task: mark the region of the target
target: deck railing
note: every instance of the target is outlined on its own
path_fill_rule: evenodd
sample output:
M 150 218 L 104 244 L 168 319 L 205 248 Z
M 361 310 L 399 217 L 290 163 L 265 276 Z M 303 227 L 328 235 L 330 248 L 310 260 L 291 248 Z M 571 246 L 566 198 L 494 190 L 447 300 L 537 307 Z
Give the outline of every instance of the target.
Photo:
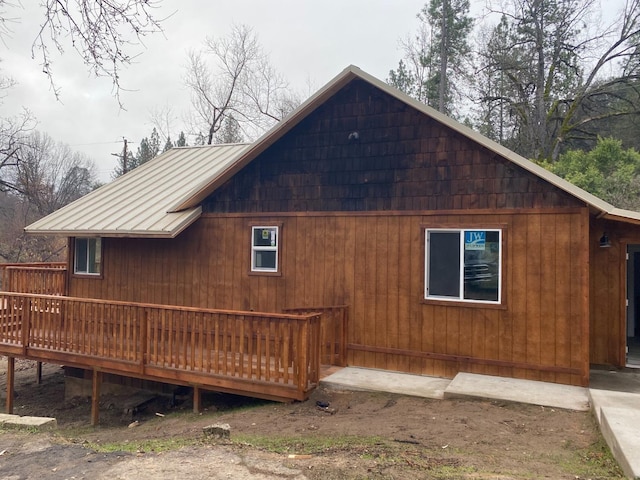
M 286 313 L 305 314 L 317 312 L 322 314 L 320 329 L 320 360 L 321 364 L 326 365 L 347 366 L 347 337 L 348 305 L 336 305 L 338 306 L 306 307 L 289 308 L 282 310 Z
M 0 292 L 0 354 L 87 368 L 95 368 L 107 372 L 236 393 L 242 393 L 270 399 L 306 399 L 319 380 L 319 355 L 320 313 L 294 315 L 231 311 L 75 298 L 70 297 Z
M 51 295 L 66 295 L 66 272 L 67 264 L 63 262 L 57 262 L 55 263 L 34 263 L 12 264 L 0 264 L 0 289 L 4 291 Z

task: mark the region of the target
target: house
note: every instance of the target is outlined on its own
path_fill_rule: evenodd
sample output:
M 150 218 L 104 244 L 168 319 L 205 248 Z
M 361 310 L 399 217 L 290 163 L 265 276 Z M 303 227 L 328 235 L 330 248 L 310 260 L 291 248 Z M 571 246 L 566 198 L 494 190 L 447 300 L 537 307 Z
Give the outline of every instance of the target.
M 348 306 L 343 364 L 446 377 L 461 371 L 588 386 L 590 365 L 627 366 L 627 346 L 632 354 L 640 335 L 640 213 L 618 209 L 350 65 L 287 118 L 252 144 L 175 148 L 87 196 L 28 226 L 26 232 L 69 237 L 68 296 L 78 298 L 251 312 L 318 311 L 337 306 Z

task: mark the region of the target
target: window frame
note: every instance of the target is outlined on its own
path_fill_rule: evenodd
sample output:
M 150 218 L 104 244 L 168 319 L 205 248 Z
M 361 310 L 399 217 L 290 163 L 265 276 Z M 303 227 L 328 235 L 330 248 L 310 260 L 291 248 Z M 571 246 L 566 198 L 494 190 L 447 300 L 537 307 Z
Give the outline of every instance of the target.
M 103 241 L 102 237 L 74 237 L 73 260 L 73 274 L 80 276 L 101 277 L 103 274 Z M 82 271 L 78 270 L 78 249 L 79 241 L 87 241 L 86 254 L 86 271 Z M 92 244 L 91 240 L 95 240 L 94 246 L 94 259 L 98 259 L 93 263 L 98 266 L 98 271 L 90 271 L 91 250 L 90 245 Z
M 251 248 L 250 269 L 250 274 L 273 275 L 280 275 L 280 270 L 281 228 L 281 224 L 259 224 L 257 225 L 251 224 L 251 235 L 250 244 Z M 260 246 L 254 244 L 255 231 L 262 229 L 275 230 L 275 246 Z M 271 251 L 275 252 L 275 268 L 256 267 L 256 252 L 260 252 L 263 251 Z
M 422 227 L 424 235 L 424 274 L 423 278 L 424 282 L 423 298 L 423 302 L 447 304 L 455 303 L 465 306 L 479 305 L 485 307 L 504 308 L 505 304 L 505 298 L 503 289 L 505 276 L 504 269 L 505 262 L 504 255 L 504 244 L 506 236 L 506 227 L 502 225 L 498 226 L 475 226 L 469 227 L 427 226 Z M 496 271 L 498 276 L 497 285 L 497 300 L 485 300 L 464 298 L 464 269 L 465 237 L 464 232 L 472 231 L 498 232 L 498 262 Z M 430 262 L 429 258 L 430 250 L 430 232 L 445 233 L 459 233 L 459 263 L 458 280 L 459 292 L 458 297 L 442 295 L 429 295 L 429 272 Z

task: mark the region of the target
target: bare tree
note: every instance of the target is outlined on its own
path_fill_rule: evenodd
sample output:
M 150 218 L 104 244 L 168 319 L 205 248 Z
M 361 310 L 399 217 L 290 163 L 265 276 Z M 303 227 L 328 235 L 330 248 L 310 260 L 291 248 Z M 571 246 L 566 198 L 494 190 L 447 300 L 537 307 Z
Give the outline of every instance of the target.
M 211 144 L 226 118 L 232 115 L 240 127 L 245 138 L 253 138 L 285 116 L 300 103 L 298 97 L 290 92 L 288 83 L 273 67 L 252 29 L 244 25 L 234 25 L 229 35 L 221 38 L 206 38 L 203 51 L 190 51 L 185 81 L 191 92 L 192 113 L 190 121 L 196 135 L 200 137 L 202 143 Z
M 556 160 L 563 144 L 586 124 L 599 119 L 590 115 L 580 115 L 588 102 L 617 94 L 620 84 L 637 90 L 640 85 L 638 63 L 640 52 L 637 47 L 640 34 L 640 0 L 628 0 L 614 23 L 599 31 L 588 28 L 594 24 L 591 17 L 595 9 L 595 0 L 512 0 L 492 9 L 503 18 L 482 50 L 482 73 L 485 89 L 479 92 L 485 119 L 499 111 L 501 126 L 511 124 L 513 128 L 505 137 L 508 145 L 523 155 L 540 159 L 549 158 Z M 638 107 L 628 103 L 619 110 L 601 111 L 598 117 L 638 114 Z
M 68 44 L 79 54 L 87 68 L 96 76 L 105 76 L 111 78 L 115 97 L 120 101 L 119 93 L 121 89 L 120 74 L 122 67 L 130 64 L 134 56 L 130 52 L 133 46 L 140 43 L 146 35 L 162 31 L 161 20 L 156 19 L 154 10 L 158 8 L 159 0 L 76 0 L 48 0 L 40 2 L 42 15 L 39 31 L 31 47 L 32 58 L 38 57 L 44 74 L 48 77 L 56 99 L 61 93 L 54 80 L 53 59 L 53 52 L 63 53 Z M 11 14 L 20 7 L 20 3 L 6 0 L 0 0 L 0 37 L 11 33 Z
M 0 223 L 2 227 L 0 231 L 0 260 L 6 262 L 27 262 L 34 261 L 43 262 L 64 260 L 66 251 L 66 240 L 60 237 L 26 235 L 24 231 L 24 226 L 40 218 L 31 204 L 23 197 L 12 192 L 0 192 Z
M 86 155 L 72 151 L 68 145 L 54 142 L 52 138 L 45 134 L 35 131 L 22 141 L 16 156 L 18 160 L 14 170 L 14 189 L 32 205 L 38 215 L 43 216 L 52 212 L 90 192 L 94 186 L 96 177 L 94 164 Z
M 25 144 L 26 136 L 35 126 L 35 120 L 31 113 L 26 109 L 19 115 L 14 117 L 0 118 L 0 191 L 17 190 L 15 172 L 20 160 L 20 152 Z

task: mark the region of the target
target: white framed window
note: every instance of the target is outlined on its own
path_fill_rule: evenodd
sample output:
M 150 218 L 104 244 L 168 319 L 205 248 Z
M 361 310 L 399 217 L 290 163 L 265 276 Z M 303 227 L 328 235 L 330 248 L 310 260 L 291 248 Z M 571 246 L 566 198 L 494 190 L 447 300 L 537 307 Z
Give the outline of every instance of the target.
M 497 304 L 501 304 L 502 278 L 502 229 L 446 229 L 442 228 L 432 229 L 426 228 L 425 233 L 425 298 L 428 299 Z
M 251 272 L 278 272 L 279 240 L 279 226 L 252 226 L 251 267 Z
M 96 275 L 100 275 L 101 271 L 101 257 L 102 253 L 101 246 L 101 238 L 90 238 L 75 238 L 74 261 L 74 273 L 79 274 Z

